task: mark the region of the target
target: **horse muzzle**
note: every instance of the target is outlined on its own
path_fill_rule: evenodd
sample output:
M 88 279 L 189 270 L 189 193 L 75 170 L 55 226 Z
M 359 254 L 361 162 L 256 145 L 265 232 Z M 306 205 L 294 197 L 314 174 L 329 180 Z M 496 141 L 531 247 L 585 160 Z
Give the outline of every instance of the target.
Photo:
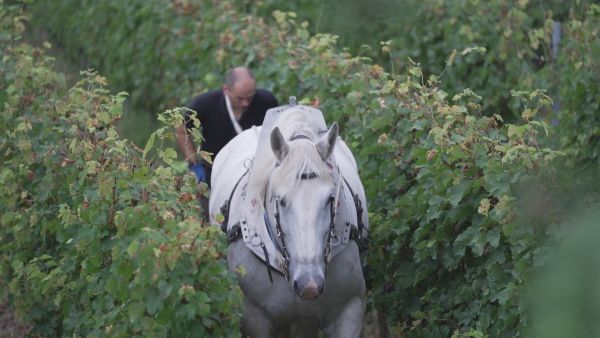
M 313 300 L 317 298 L 323 291 L 324 287 L 324 279 L 322 275 L 304 274 L 294 279 L 293 284 L 294 290 L 298 297 L 304 300 Z

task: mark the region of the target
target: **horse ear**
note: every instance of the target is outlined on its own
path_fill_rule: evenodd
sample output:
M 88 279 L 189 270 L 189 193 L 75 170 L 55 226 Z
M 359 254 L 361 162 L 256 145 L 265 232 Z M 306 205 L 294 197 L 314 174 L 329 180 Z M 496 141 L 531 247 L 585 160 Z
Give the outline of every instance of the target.
M 278 127 L 275 127 L 272 131 L 270 137 L 271 147 L 276 157 L 279 162 L 287 155 L 289 147 Z
M 338 125 L 334 122 L 328 131 L 327 134 L 321 137 L 316 146 L 319 153 L 324 160 L 328 160 L 332 153 L 338 136 Z

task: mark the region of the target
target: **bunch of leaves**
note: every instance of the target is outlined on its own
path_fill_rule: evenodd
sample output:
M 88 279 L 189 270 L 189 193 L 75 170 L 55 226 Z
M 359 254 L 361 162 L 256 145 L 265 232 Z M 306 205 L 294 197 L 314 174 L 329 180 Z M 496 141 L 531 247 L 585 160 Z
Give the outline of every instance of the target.
M 269 17 L 275 10 L 296 12 L 300 20 L 310 22 L 309 32 L 312 34 L 329 33 L 339 36 L 339 43 L 353 54 L 368 57 L 382 65 L 389 65 L 389 56 L 380 52 L 378 48 L 380 41 L 386 41 L 396 36 L 412 24 L 412 19 L 418 7 L 419 1 L 413 1 L 375 0 L 371 1 L 351 0 L 332 0 L 328 1 L 306 0 L 287 1 L 277 0 L 264 0 L 250 3 L 246 0 L 241 2 L 249 12 L 262 17 Z
M 97 69 L 108 78 L 113 92 L 126 91 L 131 94 L 127 101 L 129 109 L 128 114 L 120 124 L 129 138 L 139 145 L 144 145 L 149 136 L 151 127 L 157 125 L 147 121 L 148 117 L 155 121 L 158 113 L 168 108 L 185 104 L 195 94 L 221 84 L 224 73 L 215 63 L 214 52 L 220 42 L 214 39 L 228 24 L 226 17 L 230 4 L 217 1 L 200 2 L 196 1 L 105 1 L 101 2 L 72 0 L 58 1 L 41 1 L 29 4 L 28 10 L 32 15 L 31 26 L 47 29 L 59 46 L 78 64 Z M 142 121 L 149 126 L 140 131 Z M 55 13 L 49 17 L 44 13 Z
M 538 138 L 548 130 L 546 123 L 535 118 L 538 111 L 552 102 L 542 91 L 512 94 L 523 99 L 527 119 L 520 125 L 503 124 L 500 115 L 486 117 L 482 110 L 481 97 L 468 89 L 450 98 L 440 87 L 435 76 L 424 82 L 421 71 L 414 63 L 408 70 L 410 75 L 394 91 L 400 104 L 372 122 L 368 136 L 379 139 L 377 152 L 387 158 L 377 176 L 365 181 L 366 185 L 378 180 L 376 187 L 387 192 L 370 200 L 374 229 L 370 264 L 374 267 L 374 298 L 394 320 L 399 330 L 408 336 L 447 336 L 474 329 L 492 336 L 513 336 L 518 333 L 523 314 L 519 309 L 520 288 L 535 266 L 539 248 L 547 239 L 544 228 L 534 223 L 525 223 L 520 215 L 541 211 L 519 203 L 519 187 L 538 175 L 553 176 L 546 168 L 560 153 L 539 146 Z
M 44 56 L 44 51 L 19 43 L 18 38 L 2 36 L 0 114 L 0 186 L 0 284 L 20 317 L 32 325 L 32 333 L 47 336 L 236 336 L 241 308 L 241 294 L 234 277 L 227 270 L 224 255 L 226 245 L 219 228 L 207 226 L 201 221 L 195 181 L 192 175 L 179 176 L 174 149 L 148 148 L 145 152 L 118 137 L 113 124 L 121 115 L 125 94 L 109 95 L 104 78 L 93 72 L 82 72 L 83 79 L 72 88 L 66 89 L 64 76 L 51 71 L 52 60 Z M 156 132 L 155 139 L 165 141 L 171 136 L 172 123 L 181 123 L 180 111 L 171 111 L 162 117 L 170 125 Z M 0 6 L 1 23 L 7 22 L 6 9 Z
M 599 77 L 597 57 L 598 51 L 598 4 L 594 1 L 542 1 L 516 0 L 507 2 L 474 0 L 454 1 L 421 1 L 412 21 L 389 38 L 391 43 L 390 54 L 399 68 L 405 65 L 406 56 L 419 61 L 425 74 L 440 74 L 447 65 L 446 55 L 452 50 L 477 45 L 485 48 L 487 53 L 460 59 L 449 69 L 441 86 L 444 90 L 453 95 L 469 87 L 487 99 L 482 104 L 487 115 L 498 114 L 511 123 L 518 121 L 522 112 L 519 102 L 511 98 L 511 90 L 531 91 L 535 88 L 544 88 L 555 103 L 543 112 L 543 116 L 552 121 L 553 137 L 542 141 L 550 146 L 565 149 L 569 156 L 564 171 L 580 170 L 588 175 L 597 174 L 598 125 L 597 112 L 600 106 L 597 82 Z
M 303 68 L 294 55 L 287 55 L 287 60 L 281 59 L 298 41 L 297 32 L 288 38 L 275 30 L 289 31 L 280 25 L 282 11 L 274 11 L 274 22 L 267 16 L 276 8 L 303 10 L 299 20 L 294 14 L 294 26 L 306 36 L 328 38 L 336 45 L 338 38 L 334 35 L 320 35 L 320 21 L 333 22 L 331 18 L 318 18 L 336 5 L 325 5 L 307 0 L 293 3 L 270 0 L 253 3 L 246 1 L 222 2 L 171 1 L 157 0 L 152 1 L 104 2 L 62 0 L 58 1 L 37 1 L 28 7 L 34 12 L 33 25 L 46 27 L 75 59 L 93 66 L 105 73 L 114 87 L 131 93 L 131 108 L 136 114 L 126 115 L 125 128 L 138 127 L 143 115 L 184 103 L 194 94 L 219 85 L 226 69 L 233 65 L 245 64 L 256 68 L 260 86 L 273 90 L 283 102 L 289 95 L 314 97 L 316 82 L 304 81 L 309 72 L 299 73 Z M 452 96 L 469 87 L 487 99 L 481 102 L 487 115 L 499 114 L 509 122 L 518 121 L 521 113 L 519 102 L 511 98 L 511 90 L 548 89 L 549 96 L 564 108 L 565 113 L 552 117 L 557 121 L 565 120 L 556 134 L 562 136 L 562 143 L 552 145 L 570 147 L 570 152 L 584 161 L 594 156 L 595 122 L 592 117 L 599 100 L 594 94 L 596 74 L 595 68 L 597 6 L 589 1 L 574 2 L 513 0 L 508 2 L 469 0 L 451 2 L 430 0 L 416 3 L 406 2 L 412 16 L 378 28 L 373 34 L 382 42 L 381 54 L 392 58 L 390 71 L 403 73 L 408 66 L 407 57 L 418 60 L 425 75 L 442 73 L 448 62 L 456 61 L 446 75 L 441 87 Z M 552 55 L 553 22 L 562 22 L 564 30 L 557 62 Z M 460 50 L 475 45 L 484 47 L 488 53 L 480 54 L 472 53 L 463 58 L 447 57 L 452 50 Z M 143 144 L 149 135 L 147 131 L 133 137 L 137 144 Z M 574 135 L 573 130 L 588 129 L 584 136 Z M 386 9 L 390 4 L 383 0 L 379 4 Z M 47 18 L 48 11 L 60 14 Z M 353 48 L 354 55 L 363 53 Z M 308 19 L 312 24 L 299 22 Z M 334 83 L 331 89 L 340 89 Z M 302 60 L 312 64 L 315 60 Z
M 551 62 L 552 20 L 560 21 L 568 19 L 569 11 L 585 7 L 589 1 L 570 3 L 558 1 L 547 1 L 543 3 L 537 1 L 517 0 L 507 2 L 470 0 L 448 2 L 439 0 L 394 2 L 383 0 L 367 3 L 356 1 L 332 1 L 325 3 L 310 0 L 296 1 L 264 0 L 252 6 L 241 0 L 239 6 L 264 17 L 276 10 L 289 10 L 297 12 L 300 19 L 311 23 L 310 34 L 326 32 L 338 35 L 343 46 L 348 47 L 352 54 L 368 56 L 392 72 L 405 66 L 408 57 L 421 63 L 425 74 L 438 74 L 444 69 L 447 56 L 453 49 L 462 49 L 475 45 L 485 47 L 489 52 L 482 56 L 472 55 L 463 59 L 451 69 L 442 85 L 444 89 L 453 95 L 469 87 L 486 97 L 484 109 L 510 119 L 518 116 L 520 109 L 518 105 L 511 105 L 510 90 L 517 88 L 529 90 L 533 87 L 534 73 Z M 385 51 L 378 51 L 379 43 L 391 46 Z M 391 55 L 392 63 L 388 62 Z
M 489 52 L 482 55 L 473 54 L 458 61 L 449 71 L 441 87 L 452 95 L 468 88 L 476 91 L 487 99 L 483 104 L 486 112 L 501 114 L 503 118 L 512 120 L 519 115 L 520 109 L 518 105 L 511 105 L 510 89 L 531 90 L 534 72 L 550 60 L 551 25 L 548 8 L 558 7 L 555 3 L 545 4 L 535 1 L 522 0 L 506 1 L 490 1 L 468 0 L 450 2 L 433 0 L 421 2 L 412 22 L 402 31 L 391 37 L 394 57 L 401 63 L 408 57 L 421 62 L 425 74 L 440 74 L 445 67 L 447 55 L 454 49 L 460 50 L 474 45 L 483 47 Z
M 563 25 L 563 36 L 557 61 L 538 75 L 538 83 L 544 81 L 549 87 L 556 101 L 554 114 L 550 115 L 554 122 L 554 128 L 560 138 L 551 141 L 566 150 L 569 154 L 571 170 L 596 174 L 598 170 L 600 142 L 600 90 L 597 83 L 600 78 L 600 62 L 597 56 L 600 52 L 600 6 L 596 4 L 588 4 L 579 10 L 572 10 L 568 20 Z

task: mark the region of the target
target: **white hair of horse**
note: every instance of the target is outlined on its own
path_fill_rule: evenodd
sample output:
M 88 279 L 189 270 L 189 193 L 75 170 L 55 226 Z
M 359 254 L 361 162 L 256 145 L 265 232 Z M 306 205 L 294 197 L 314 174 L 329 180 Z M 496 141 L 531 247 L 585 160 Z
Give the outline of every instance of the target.
M 209 205 L 211 220 L 215 222 L 218 214 L 224 213 L 226 217 L 222 228 L 227 231 L 230 243 L 227 256 L 229 268 L 236 272 L 245 297 L 242 331 L 244 336 L 259 337 L 294 336 L 317 336 L 318 329 L 324 331 L 328 337 L 358 337 L 361 331 L 365 306 L 365 285 L 358 245 L 368 232 L 365 193 L 359 177 L 355 160 L 346 144 L 338 136 L 338 126 L 334 123 L 328 130 L 321 110 L 301 105 L 277 107 L 268 111 L 263 126 L 243 131 L 220 151 L 213 164 L 212 187 Z

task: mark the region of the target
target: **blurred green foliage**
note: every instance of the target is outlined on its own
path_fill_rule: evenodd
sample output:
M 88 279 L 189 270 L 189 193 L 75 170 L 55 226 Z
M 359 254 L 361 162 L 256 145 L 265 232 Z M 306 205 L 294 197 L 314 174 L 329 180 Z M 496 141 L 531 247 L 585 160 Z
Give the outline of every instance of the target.
M 563 229 L 569 229 L 561 235 L 565 238 L 554 248 L 548 262 L 539 275 L 531 285 L 532 290 L 529 297 L 528 307 L 531 314 L 528 323 L 527 337 L 557 338 L 562 337 L 597 337 L 600 333 L 600 326 L 598 320 L 598 315 L 600 308 L 600 276 L 598 268 L 600 256 L 599 246 L 597 244 L 600 239 L 600 206 L 596 205 L 590 208 L 579 208 L 571 210 L 572 214 L 562 225 Z
M 304 0 L 289 1 L 273 0 L 264 0 L 256 2 L 239 1 L 242 6 L 246 6 L 246 10 L 266 17 L 276 10 L 296 12 L 299 20 L 310 22 L 309 30 L 312 34 L 325 33 L 332 33 L 339 36 L 339 45 L 349 49 L 355 55 L 366 56 L 385 66 L 389 66 L 389 55 L 381 53 L 379 49 L 380 42 L 389 40 L 400 35 L 414 23 L 414 17 L 421 2 L 414 1 L 376 0 L 334 0 L 326 1 Z

